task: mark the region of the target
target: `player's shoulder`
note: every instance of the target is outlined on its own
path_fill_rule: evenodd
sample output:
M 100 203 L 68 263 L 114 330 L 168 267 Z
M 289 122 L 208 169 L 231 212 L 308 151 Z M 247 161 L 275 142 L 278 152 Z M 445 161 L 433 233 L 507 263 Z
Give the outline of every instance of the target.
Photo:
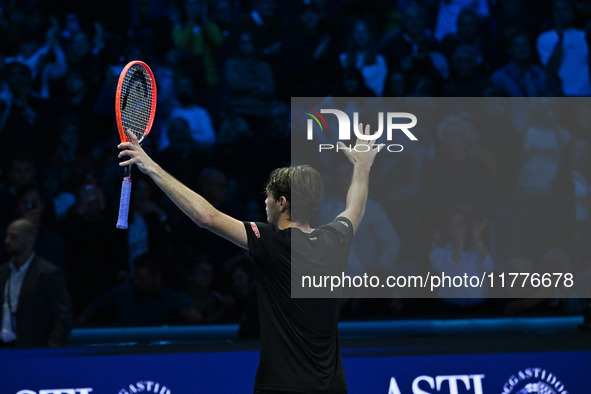
M 251 221 L 244 221 L 243 223 L 247 232 L 248 236 L 257 239 L 261 239 L 273 236 L 279 232 L 279 230 L 277 226 L 268 223 Z
M 343 216 L 339 216 L 333 221 L 323 225 L 319 227 L 318 231 L 325 232 L 331 235 L 336 236 L 340 238 L 344 241 L 346 241 L 353 238 L 354 232 L 354 228 L 352 222 L 348 218 Z

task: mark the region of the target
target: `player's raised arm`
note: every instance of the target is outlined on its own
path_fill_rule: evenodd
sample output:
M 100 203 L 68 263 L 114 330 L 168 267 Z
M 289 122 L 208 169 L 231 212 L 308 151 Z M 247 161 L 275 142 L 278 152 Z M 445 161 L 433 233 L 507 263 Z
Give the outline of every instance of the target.
M 142 148 L 133 133 L 129 133 L 130 142 L 119 143 L 118 148 L 122 149 L 118 156 L 120 158 L 128 156 L 127 160 L 119 163 L 120 166 L 128 166 L 133 164 L 152 179 L 182 211 L 198 225 L 209 230 L 243 248 L 248 248 L 246 231 L 242 222 L 219 211 L 200 195 L 187 187 L 159 166 Z
M 379 144 L 372 148 L 366 150 L 362 149 L 357 150 L 353 149 L 347 149 L 343 143 L 339 141 L 338 143 L 339 147 L 345 154 L 354 167 L 351 181 L 346 198 L 346 209 L 339 215 L 349 219 L 353 225 L 355 233 L 363 217 L 365 210 L 368 195 L 369 179 L 370 170 L 376 155 L 383 146 L 383 144 Z M 373 146 L 374 141 L 358 138 L 355 145 L 364 145 Z M 370 135 L 370 125 L 366 126 L 364 131 L 363 124 L 359 123 L 359 130 L 362 130 L 364 135 Z

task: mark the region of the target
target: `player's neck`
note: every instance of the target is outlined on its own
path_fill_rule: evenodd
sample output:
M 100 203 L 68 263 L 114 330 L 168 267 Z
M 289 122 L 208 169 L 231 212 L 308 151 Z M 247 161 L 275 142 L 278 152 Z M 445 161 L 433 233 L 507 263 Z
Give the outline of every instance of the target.
M 303 225 L 297 224 L 293 225 L 293 223 L 291 227 L 299 228 L 298 229 L 305 233 L 310 233 L 315 230 L 307 224 Z
M 297 222 L 293 222 L 285 218 L 280 218 L 277 225 L 280 230 L 283 230 L 287 228 L 297 228 L 303 232 L 306 233 L 310 233 L 314 230 L 308 223 L 304 224 Z

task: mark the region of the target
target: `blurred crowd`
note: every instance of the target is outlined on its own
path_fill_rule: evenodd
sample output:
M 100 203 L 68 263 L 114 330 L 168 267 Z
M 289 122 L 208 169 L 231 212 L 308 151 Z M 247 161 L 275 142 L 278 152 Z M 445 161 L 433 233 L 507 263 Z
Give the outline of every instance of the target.
M 256 335 L 257 317 L 253 279 L 247 253 L 193 224 L 152 183 L 135 170 L 128 231 L 115 229 L 122 174 L 116 160 L 118 137 L 115 120 L 114 101 L 118 75 L 128 61 L 142 60 L 152 67 L 159 90 L 155 125 L 142 146 L 171 174 L 201 194 L 217 208 L 241 220 L 265 221 L 263 186 L 270 171 L 290 162 L 290 97 L 583 97 L 591 95 L 590 67 L 591 3 L 584 0 L 145 0 L 87 2 L 78 0 L 0 0 L 0 234 L 18 217 L 28 218 L 37 228 L 36 254 L 64 269 L 77 325 L 149 325 L 241 322 L 242 336 Z M 591 262 L 591 175 L 589 134 L 567 129 L 543 104 L 527 129 L 498 123 L 498 135 L 474 137 L 470 120 L 455 118 L 429 132 L 431 144 L 412 155 L 400 155 L 395 163 L 377 169 L 394 186 L 390 195 L 367 206 L 379 222 L 365 221 L 365 234 L 372 234 L 375 255 L 352 249 L 353 260 L 394 261 L 401 265 L 426 265 L 435 270 L 489 270 L 500 267 L 526 273 L 534 267 L 580 267 Z M 438 300 L 351 300 L 344 302 L 343 318 L 382 318 L 463 314 L 581 313 L 583 304 L 559 298 L 487 300 L 471 293 L 458 300 L 443 293 Z M 591 124 L 589 113 L 584 108 L 573 115 L 584 125 Z M 339 205 L 326 196 L 324 213 Z M 11 257 L 0 247 L 1 262 Z

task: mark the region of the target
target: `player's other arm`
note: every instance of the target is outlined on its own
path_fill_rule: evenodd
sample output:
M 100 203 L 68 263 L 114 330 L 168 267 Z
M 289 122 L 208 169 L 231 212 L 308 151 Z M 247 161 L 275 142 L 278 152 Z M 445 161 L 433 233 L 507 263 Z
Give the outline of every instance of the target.
M 227 215 L 213 207 L 207 200 L 197 193 L 187 187 L 155 163 L 154 170 L 147 173 L 153 180 L 183 212 L 195 222 L 199 226 L 205 228 L 247 250 L 247 236 L 246 231 L 242 222 Z
M 351 183 L 348 190 L 346 200 L 346 208 L 339 216 L 348 218 L 352 224 L 355 233 L 364 215 L 368 193 L 368 184 L 370 169 L 370 167 L 354 163 L 354 166 Z
M 347 193 L 345 210 L 339 215 L 347 218 L 351 221 L 355 233 L 364 215 L 368 196 L 369 180 L 370 169 L 374 161 L 375 156 L 383 146 L 382 144 L 366 151 L 363 148 L 358 151 L 346 149 L 340 141 L 339 144 L 343 151 L 353 165 L 353 173 L 351 183 Z M 356 144 L 357 145 L 363 144 L 370 145 L 374 143 L 369 140 L 364 140 L 358 138 Z M 359 130 L 364 130 L 364 136 L 370 134 L 369 125 L 364 129 L 362 124 L 359 124 Z
M 123 150 L 119 153 L 119 159 L 126 156 L 130 158 L 120 163 L 120 167 L 135 164 L 142 172 L 150 177 L 184 213 L 194 221 L 199 226 L 205 228 L 245 249 L 248 249 L 247 233 L 242 222 L 219 211 L 200 195 L 187 187 L 153 161 L 141 147 L 132 132 L 129 136 L 132 142 L 121 143 L 118 147 Z

